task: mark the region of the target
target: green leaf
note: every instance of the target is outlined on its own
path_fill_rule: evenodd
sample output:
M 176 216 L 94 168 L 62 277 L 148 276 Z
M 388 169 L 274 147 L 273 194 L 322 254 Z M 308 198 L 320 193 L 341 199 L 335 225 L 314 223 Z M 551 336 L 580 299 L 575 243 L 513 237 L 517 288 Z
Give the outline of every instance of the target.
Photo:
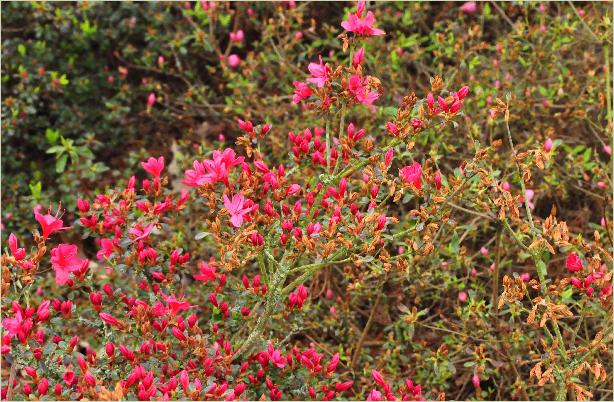
M 42 183 L 39 181 L 34 184 L 30 183 L 29 186 L 29 188 L 31 192 L 33 198 L 37 200 L 40 199 L 41 192 L 42 188 Z
M 68 156 L 69 155 L 63 154 L 57 159 L 56 164 L 56 173 L 62 173 L 64 170 L 67 162 Z
M 59 131 L 57 130 L 53 130 L 49 128 L 47 128 L 45 132 L 46 139 L 47 139 L 49 143 L 54 144 L 56 143 L 59 137 Z
M 231 16 L 230 14 L 223 14 L 218 16 L 221 24 L 225 27 L 229 25 L 230 24 Z
M 67 79 L 65 74 L 63 74 L 60 78 L 59 80 L 60 84 L 65 86 L 66 85 L 69 83 L 69 80 Z
M 24 44 L 20 43 L 17 48 L 18 52 L 22 57 L 25 56 L 26 52 L 26 48 Z

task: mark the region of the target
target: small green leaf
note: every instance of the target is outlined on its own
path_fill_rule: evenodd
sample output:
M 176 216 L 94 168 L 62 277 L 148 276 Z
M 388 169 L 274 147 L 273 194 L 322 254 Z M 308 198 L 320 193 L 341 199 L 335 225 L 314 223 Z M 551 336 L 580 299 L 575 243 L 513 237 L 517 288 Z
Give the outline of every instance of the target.
M 54 144 L 56 143 L 59 137 L 59 131 L 57 130 L 53 130 L 49 128 L 47 128 L 45 132 L 46 139 L 47 139 L 49 143 Z
M 56 164 L 56 173 L 62 173 L 64 170 L 67 162 L 68 156 L 69 155 L 63 154 L 57 159 Z
M 25 56 L 26 52 L 26 46 L 25 48 L 24 44 L 20 43 L 17 48 L 18 52 L 22 57 Z

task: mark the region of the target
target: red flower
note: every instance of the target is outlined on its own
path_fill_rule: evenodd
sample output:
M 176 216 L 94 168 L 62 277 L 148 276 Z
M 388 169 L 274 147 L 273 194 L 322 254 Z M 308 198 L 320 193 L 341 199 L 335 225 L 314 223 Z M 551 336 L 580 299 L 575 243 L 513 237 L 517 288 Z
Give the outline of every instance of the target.
M 414 162 L 411 166 L 407 166 L 401 169 L 400 172 L 401 177 L 406 181 L 404 182 L 409 183 L 413 184 L 416 189 L 421 190 L 421 182 L 422 168 L 419 162 Z
M 353 32 L 361 36 L 376 36 L 385 34 L 384 30 L 374 28 L 375 20 L 374 14 L 369 10 L 364 18 L 362 16 L 362 12 L 364 9 L 364 1 L 358 1 L 357 12 L 349 15 L 348 20 L 341 23 L 341 26 L 349 32 Z
M 582 271 L 583 269 L 582 262 L 579 257 L 574 253 L 570 253 L 566 260 L 566 265 L 568 270 L 572 272 Z
M 41 215 L 39 212 L 42 206 L 38 206 L 34 208 L 34 214 L 35 218 L 41 226 L 43 239 L 45 240 L 52 234 L 57 231 L 63 230 L 70 229 L 70 227 L 63 227 L 63 221 L 58 217 L 59 209 L 55 216 L 50 215 L 50 209 L 46 215 Z
M 67 283 L 70 278 L 70 273 L 79 271 L 84 265 L 88 263 L 88 260 L 82 260 L 77 257 L 77 246 L 70 244 L 60 244 L 59 246 L 51 250 L 51 262 L 56 274 L 56 283 L 62 285 Z
M 164 158 L 165 157 L 161 156 L 157 159 L 151 157 L 145 162 L 140 162 L 145 171 L 157 178 L 159 178 L 165 166 Z

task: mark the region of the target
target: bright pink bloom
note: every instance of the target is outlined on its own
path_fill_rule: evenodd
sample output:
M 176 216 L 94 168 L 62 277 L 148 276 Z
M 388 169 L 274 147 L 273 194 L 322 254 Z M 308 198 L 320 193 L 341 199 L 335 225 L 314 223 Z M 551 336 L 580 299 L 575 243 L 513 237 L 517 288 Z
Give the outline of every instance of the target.
M 50 211 L 45 215 L 41 215 L 39 212 L 42 206 L 38 206 L 34 208 L 34 214 L 35 218 L 41 226 L 43 239 L 45 240 L 53 233 L 57 231 L 70 229 L 70 227 L 63 227 L 63 220 L 59 218 L 58 219 L 59 209 L 55 216 L 51 216 Z
M 547 138 L 547 139 L 544 144 L 543 148 L 546 152 L 550 152 L 553 146 L 553 142 L 551 138 Z
M 311 63 L 308 65 L 308 69 L 312 76 L 312 77 L 307 79 L 307 81 L 316 84 L 319 89 L 325 86 L 330 77 L 331 69 L 329 65 L 323 63 L 321 55 L 319 57 L 319 64 Z
M 406 166 L 400 170 L 400 174 L 404 181 L 409 184 L 409 183 L 413 184 L 415 188 L 419 190 L 421 189 L 421 184 L 422 168 L 419 162 L 415 162 L 410 166 Z
M 240 43 L 242 42 L 244 38 L 244 34 L 243 30 L 238 30 L 238 31 L 230 33 L 230 41 L 236 43 Z
M 205 282 L 211 281 L 215 281 L 216 279 L 216 269 L 215 267 L 204 262 L 200 262 L 199 265 L 200 275 L 194 275 L 194 279 Z
M 472 378 L 472 383 L 475 388 L 479 388 L 480 386 L 480 377 L 476 374 L 474 374 Z
M 11 255 L 18 261 L 22 259 L 26 256 L 26 252 L 25 248 L 18 248 L 18 245 L 16 236 L 12 233 L 9 236 L 9 248 L 11 252 Z
M 354 96 L 358 102 L 366 105 L 370 105 L 382 95 L 375 91 L 371 91 L 368 89 L 366 79 L 362 79 L 359 75 L 355 74 L 356 75 L 351 76 L 348 82 L 348 89 Z
M 26 318 L 24 312 L 21 307 L 17 302 L 13 301 L 12 307 L 14 314 L 13 318 L 4 318 L 2 321 L 2 326 L 6 329 L 10 336 L 17 336 L 21 342 L 25 342 L 28 334 L 31 330 L 33 326 L 32 318 Z
M 76 245 L 68 244 L 60 244 L 59 246 L 51 250 L 51 262 L 56 274 L 56 283 L 62 285 L 66 283 L 70 278 L 70 273 L 78 271 L 89 261 L 83 260 L 77 257 L 77 252 L 78 250 Z
M 161 156 L 157 159 L 151 156 L 146 162 L 140 162 L 145 171 L 157 178 L 159 178 L 165 166 L 164 158 L 165 157 Z
M 364 2 L 358 2 L 356 14 L 350 13 L 347 21 L 342 21 L 341 26 L 349 32 L 353 32 L 361 36 L 376 36 L 386 34 L 382 29 L 374 28 L 375 20 L 374 14 L 369 10 L 363 18 L 362 14 L 364 10 Z
M 156 96 L 154 93 L 150 93 L 147 100 L 147 107 L 148 109 L 152 108 L 156 101 Z
M 240 65 L 241 60 L 239 56 L 235 54 L 231 54 L 230 56 L 229 54 L 227 61 L 228 61 L 228 65 L 232 68 L 236 68 L 237 67 Z
M 313 93 L 307 84 L 304 83 L 299 81 L 294 81 L 293 84 L 295 88 L 295 89 L 292 102 L 296 104 L 303 100 L 304 99 L 309 98 Z
M 582 271 L 583 269 L 582 262 L 578 255 L 574 253 L 570 253 L 567 258 L 566 261 L 566 266 L 569 271 L 573 272 Z
M 472 1 L 471 2 L 467 2 L 463 4 L 460 8 L 460 9 L 463 13 L 470 14 L 474 14 L 477 10 L 477 6 L 476 2 Z
M 245 214 L 246 215 L 253 210 L 253 206 L 251 207 L 246 207 L 244 206 L 249 199 L 247 199 L 241 194 L 236 194 L 232 196 L 232 200 L 229 200 L 228 196 L 225 194 L 223 195 L 224 205 L 231 216 L 230 222 L 233 226 L 238 228 L 242 225 Z
M 235 150 L 228 148 L 221 152 L 217 150 L 213 152 L 213 159 L 200 162 L 195 160 L 193 164 L 194 169 L 186 169 L 183 184 L 191 187 L 199 187 L 208 184 L 214 184 L 219 181 L 221 181 L 228 185 L 228 176 L 231 167 L 239 165 L 244 161 L 244 157 L 236 157 Z

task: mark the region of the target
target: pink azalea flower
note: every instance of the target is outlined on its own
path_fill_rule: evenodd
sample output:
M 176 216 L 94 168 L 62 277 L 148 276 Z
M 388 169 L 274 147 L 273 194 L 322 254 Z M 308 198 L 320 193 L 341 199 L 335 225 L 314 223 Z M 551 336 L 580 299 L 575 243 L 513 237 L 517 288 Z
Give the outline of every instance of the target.
M 231 68 L 235 68 L 238 67 L 241 61 L 241 60 L 239 56 L 235 54 L 232 54 L 228 56 L 228 64 Z
M 100 240 L 100 244 L 102 247 L 97 253 L 96 257 L 99 259 L 103 259 L 106 257 L 110 256 L 114 251 L 114 240 L 104 238 Z
M 245 207 L 245 204 L 251 200 L 245 198 L 242 194 L 236 194 L 232 196 L 232 200 L 230 200 L 226 194 L 223 195 L 224 205 L 231 216 L 230 222 L 233 226 L 238 228 L 242 225 L 245 214 L 246 215 L 253 210 L 253 207 Z
M 199 265 L 200 275 L 194 275 L 194 279 L 205 282 L 211 281 L 215 281 L 216 279 L 216 269 L 215 267 L 204 262 L 201 262 Z
M 570 253 L 567 258 L 566 261 L 566 266 L 569 271 L 573 272 L 582 271 L 583 269 L 582 261 L 580 259 L 577 254 L 573 253 Z
M 304 83 L 299 81 L 294 81 L 293 84 L 295 88 L 295 89 L 292 102 L 296 104 L 303 100 L 304 99 L 309 98 L 313 93 L 307 84 Z
M 35 218 L 41 226 L 43 239 L 45 240 L 53 233 L 57 231 L 70 229 L 72 227 L 63 227 L 63 220 L 58 217 L 59 209 L 55 216 L 51 216 L 50 211 L 45 215 L 41 215 L 39 212 L 42 206 L 36 206 L 34 209 L 34 214 Z
M 360 1 L 357 6 L 357 12 L 354 14 L 350 13 L 347 21 L 342 21 L 341 26 L 349 32 L 353 32 L 361 36 L 377 36 L 386 34 L 383 30 L 374 28 L 375 20 L 374 14 L 370 11 L 367 12 L 366 16 L 362 17 L 362 15 L 364 8 L 364 2 Z
M 56 274 L 56 283 L 62 285 L 66 283 L 70 278 L 70 273 L 78 271 L 89 261 L 83 260 L 77 257 L 77 246 L 72 244 L 60 244 L 59 246 L 51 250 L 51 262 Z
M 230 168 L 243 163 L 244 157 L 236 157 L 235 150 L 228 148 L 221 152 L 217 150 L 213 152 L 213 159 L 200 162 L 195 160 L 193 164 L 194 169 L 189 169 L 185 171 L 185 177 L 183 184 L 190 187 L 199 187 L 208 184 L 214 184 L 219 181 L 221 181 L 228 185 L 228 176 Z
M 14 313 L 13 318 L 4 318 L 2 321 L 2 325 L 7 331 L 11 337 L 16 336 L 18 337 L 20 341 L 24 342 L 33 325 L 31 318 L 25 318 L 25 315 L 21 307 L 17 302 L 13 301 L 12 306 Z
M 150 93 L 147 100 L 147 107 L 148 109 L 152 108 L 156 101 L 156 96 L 154 93 Z
M 472 1 L 471 2 L 467 2 L 463 4 L 460 8 L 460 9 L 463 13 L 470 14 L 474 14 L 477 10 L 477 6 L 476 2 Z
M 414 162 L 411 166 L 407 166 L 401 169 L 400 172 L 401 177 L 406 181 L 404 182 L 413 184 L 416 189 L 421 190 L 421 182 L 422 168 L 419 162 Z
M 238 30 L 238 31 L 230 33 L 230 41 L 236 43 L 240 43 L 242 42 L 244 38 L 244 34 L 243 30 Z
M 323 88 L 330 77 L 331 69 L 329 65 L 323 63 L 321 55 L 319 57 L 319 64 L 311 63 L 308 65 L 308 69 L 312 76 L 312 77 L 307 79 L 307 81 L 316 84 L 318 88 Z
M 381 96 L 377 91 L 369 91 L 366 84 L 366 79 L 361 79 L 360 75 L 354 75 L 350 77 L 348 84 L 348 89 L 354 96 L 358 102 L 366 105 L 370 105 Z
M 18 246 L 18 242 L 16 237 L 12 232 L 9 236 L 9 248 L 11 252 L 11 255 L 18 261 L 22 259 L 26 256 L 26 252 L 25 248 L 19 248 Z
M 141 230 L 141 225 L 139 224 L 135 227 L 129 229 L 129 233 L 137 237 L 133 238 L 133 242 L 148 238 L 149 235 L 152 231 L 155 226 L 155 223 L 151 223 L 142 229 Z
M 151 156 L 146 162 L 140 162 L 145 171 L 157 178 L 159 178 L 165 166 L 164 158 L 165 157 L 161 156 L 157 159 Z

